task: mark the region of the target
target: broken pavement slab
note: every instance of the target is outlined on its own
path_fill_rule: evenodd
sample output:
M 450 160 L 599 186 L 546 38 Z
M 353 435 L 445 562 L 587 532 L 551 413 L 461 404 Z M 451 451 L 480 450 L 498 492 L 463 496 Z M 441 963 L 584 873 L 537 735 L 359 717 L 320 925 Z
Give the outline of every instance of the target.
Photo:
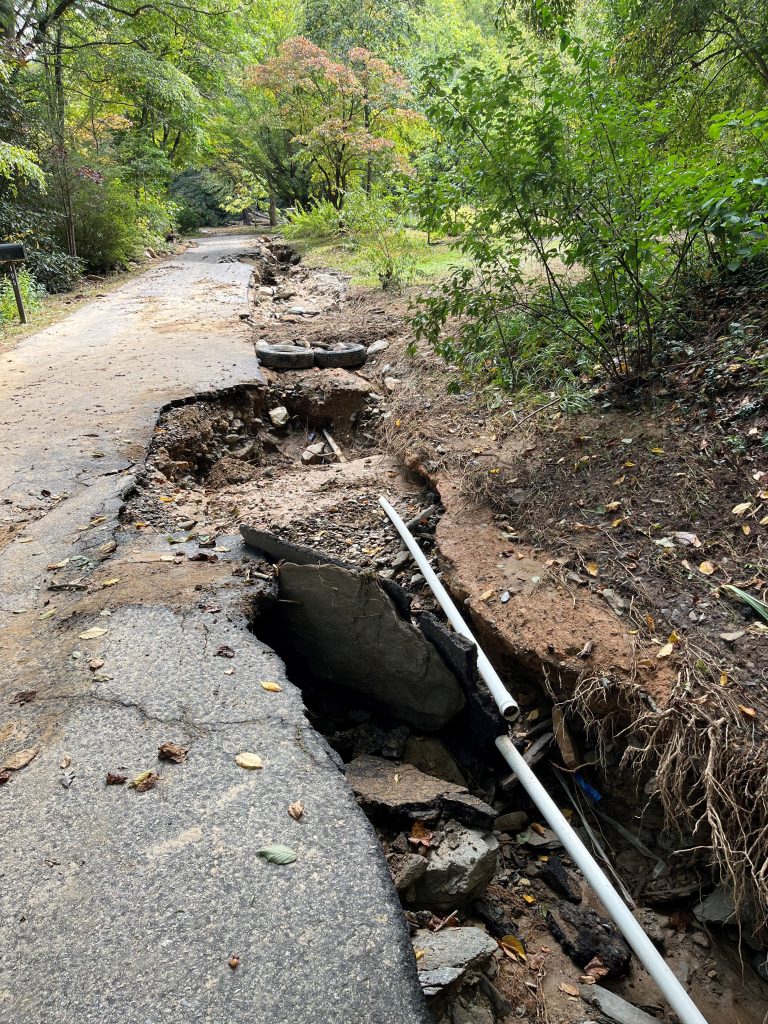
M 411 727 L 428 731 L 440 729 L 465 705 L 465 699 L 457 679 L 444 663 L 437 651 L 414 626 L 402 619 L 389 598 L 372 576 L 353 572 L 336 565 L 301 565 L 285 563 L 280 566 L 280 623 L 296 655 L 310 660 L 315 679 L 326 679 L 329 685 L 346 687 L 364 695 L 369 701 Z
M 447 795 L 466 793 L 464 788 L 426 774 L 409 764 L 403 763 L 398 765 L 385 759 L 369 755 L 363 755 L 350 762 L 346 768 L 347 779 L 363 809 L 370 813 L 392 814 L 407 818 L 420 819 L 438 814 L 442 806 L 442 798 Z
M 419 979 L 426 996 L 432 996 L 462 979 L 470 972 L 479 970 L 488 963 L 498 948 L 497 942 L 479 927 L 449 927 L 436 932 L 423 929 L 416 932 L 412 940 L 418 960 Z
M 3 791 L 8 817 L 0 901 L 6 976 L 0 995 L 0 1015 L 21 1022 L 140 1024 L 154 1019 L 252 1021 L 255 1002 L 263 1021 L 348 1024 L 350 1004 L 367 1021 L 423 1022 L 416 972 L 410 966 L 407 931 L 380 847 L 325 743 L 306 722 L 300 694 L 286 679 L 277 656 L 253 638 L 238 611 L 239 589 L 233 586 L 215 593 L 223 614 L 215 618 L 197 609 L 171 611 L 161 605 L 113 608 L 107 633 L 90 643 L 110 670 L 110 682 L 96 684 L 82 661 L 68 663 L 52 649 L 49 670 L 57 676 L 60 694 L 16 710 L 20 728 L 45 738 L 42 751 Z M 105 785 L 107 772 L 120 772 L 130 779 L 150 769 L 161 776 L 150 792 Z M 296 850 L 296 862 L 285 867 L 262 862 L 255 852 L 275 842 Z M 158 760 L 158 747 L 170 740 L 188 749 L 187 760 L 178 765 Z M 243 750 L 257 752 L 264 764 L 258 772 L 243 772 L 234 759 Z M 300 823 L 286 809 L 298 799 L 305 805 Z M 68 789 L 59 784 L 65 758 L 73 780 Z M 62 649 L 75 646 L 77 632 L 63 631 Z M 259 680 L 278 681 L 280 694 L 266 693 Z M 215 654 L 223 645 L 235 652 L 224 664 Z M 233 953 L 241 959 L 236 973 L 227 964 Z

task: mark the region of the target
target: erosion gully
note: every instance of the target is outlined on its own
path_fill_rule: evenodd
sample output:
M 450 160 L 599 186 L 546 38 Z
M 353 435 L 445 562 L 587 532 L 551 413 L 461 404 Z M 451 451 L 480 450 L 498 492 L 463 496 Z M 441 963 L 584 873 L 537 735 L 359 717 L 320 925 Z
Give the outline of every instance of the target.
M 122 512 L 125 525 L 167 536 L 169 561 L 183 557 L 215 562 L 218 538 L 240 529 L 248 547 L 240 567 L 244 608 L 254 635 L 282 656 L 290 678 L 303 692 L 307 717 L 328 743 L 376 831 L 411 930 L 416 963 L 432 1017 L 446 1024 L 604 1019 L 630 1024 L 670 1018 L 659 994 L 493 747 L 507 727 L 477 676 L 474 646 L 453 632 L 377 501 L 384 492 L 407 521 L 438 575 L 442 566 L 434 532 L 441 514 L 440 496 L 427 482 L 403 468 L 386 450 L 387 340 L 375 340 L 375 324 L 366 335 L 368 358 L 363 371 L 335 368 L 266 372 L 265 382 L 189 397 L 162 410 L 142 473 Z M 601 745 L 567 705 L 552 705 L 543 678 L 517 664 L 511 652 L 494 652 L 495 667 L 524 710 L 512 738 L 605 868 L 708 1020 L 721 1023 L 763 1021 L 768 1007 L 764 937 L 751 934 L 747 917 L 738 918 L 729 892 L 713 878 L 697 838 L 664 831 L 662 812 L 644 778 L 628 778 L 619 771 L 623 740 Z M 305 352 L 333 352 L 340 339 L 337 319 L 323 332 L 324 315 L 346 302 L 346 280 L 335 272 L 306 270 L 288 247 L 267 240 L 245 257 L 254 265 L 253 320 L 256 335 L 287 334 Z

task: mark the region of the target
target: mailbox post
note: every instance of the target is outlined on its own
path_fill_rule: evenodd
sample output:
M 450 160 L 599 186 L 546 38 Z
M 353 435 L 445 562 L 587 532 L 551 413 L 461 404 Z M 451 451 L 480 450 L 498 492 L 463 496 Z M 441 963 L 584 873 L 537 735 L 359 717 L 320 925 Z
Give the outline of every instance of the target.
M 19 243 L 5 243 L 0 245 L 0 263 L 9 263 L 10 277 L 15 297 L 21 323 L 26 325 L 27 319 L 26 314 L 16 272 L 16 263 L 22 263 L 25 259 L 25 253 L 23 244 Z

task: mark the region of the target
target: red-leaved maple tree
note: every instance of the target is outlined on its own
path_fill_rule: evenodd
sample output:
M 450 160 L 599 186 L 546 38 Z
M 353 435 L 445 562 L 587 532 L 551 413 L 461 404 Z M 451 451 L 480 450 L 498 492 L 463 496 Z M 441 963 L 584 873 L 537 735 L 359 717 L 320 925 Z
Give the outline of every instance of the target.
M 250 84 L 272 94 L 285 123 L 321 181 L 328 200 L 338 209 L 342 207 L 345 192 L 357 177 L 362 177 L 368 186 L 375 168 L 396 167 L 407 171 L 407 163 L 396 144 L 407 124 L 422 118 L 407 105 L 411 97 L 408 81 L 385 61 L 363 48 L 352 48 L 345 63 L 334 60 L 327 52 L 303 37 L 295 37 L 284 42 L 275 57 L 249 70 Z

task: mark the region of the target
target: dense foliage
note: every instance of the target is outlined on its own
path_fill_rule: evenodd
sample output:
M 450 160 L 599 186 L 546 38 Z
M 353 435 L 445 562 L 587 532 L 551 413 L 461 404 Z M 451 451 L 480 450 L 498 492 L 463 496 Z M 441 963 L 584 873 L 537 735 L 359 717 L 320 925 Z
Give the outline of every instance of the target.
M 366 261 L 384 287 L 402 287 L 415 277 L 410 242 L 414 226 L 458 251 L 457 271 L 427 290 L 414 315 L 417 330 L 453 362 L 513 387 L 577 383 L 598 373 L 618 383 L 642 380 L 667 355 L 692 343 L 689 295 L 701 282 L 747 274 L 757 281 L 765 263 L 768 192 L 768 8 L 757 2 L 638 0 L 466 0 L 282 0 L 121 2 L 109 0 L 14 0 L 6 8 L 0 86 L 0 234 L 28 245 L 29 288 L 67 289 L 83 271 L 105 273 L 162 248 L 176 235 L 262 211 L 304 243 L 335 237 Z

